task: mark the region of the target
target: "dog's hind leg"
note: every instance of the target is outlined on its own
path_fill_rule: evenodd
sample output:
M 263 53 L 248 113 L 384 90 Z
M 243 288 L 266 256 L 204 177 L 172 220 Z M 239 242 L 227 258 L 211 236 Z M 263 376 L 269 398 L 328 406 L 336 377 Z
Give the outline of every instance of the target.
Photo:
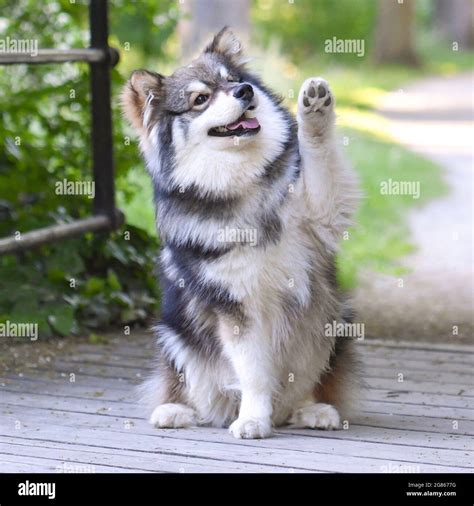
M 293 428 L 300 428 L 323 429 L 328 430 L 340 428 L 340 416 L 335 407 L 329 404 L 321 403 L 316 403 L 309 401 L 302 406 L 294 410 L 291 417 L 288 422 Z
M 186 405 L 177 403 L 165 403 L 167 404 L 162 404 L 155 408 L 150 417 L 150 423 L 159 428 L 182 428 L 191 426 L 196 424 L 196 413 L 192 408 Z
M 335 100 L 327 82 L 323 78 L 314 77 L 306 80 L 299 93 L 297 118 L 298 122 L 298 136 L 302 167 L 303 194 L 307 203 L 311 219 L 318 228 L 320 235 L 326 239 L 326 243 L 333 249 L 343 233 L 350 225 L 350 218 L 356 206 L 358 195 L 356 179 L 344 158 L 334 134 L 335 116 L 334 108 Z
M 142 401 L 148 408 L 151 413 L 148 421 L 157 428 L 175 428 L 188 427 L 196 424 L 196 413 L 194 409 L 184 403 L 183 384 L 172 367 L 163 356 L 159 356 L 158 365 L 156 370 L 138 389 Z

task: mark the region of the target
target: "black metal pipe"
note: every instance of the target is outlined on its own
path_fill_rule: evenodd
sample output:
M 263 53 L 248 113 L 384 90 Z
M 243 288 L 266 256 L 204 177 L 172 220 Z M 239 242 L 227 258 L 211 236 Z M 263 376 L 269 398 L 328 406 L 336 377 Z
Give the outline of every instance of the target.
M 22 53 L 0 53 L 0 65 L 21 64 L 45 64 L 71 62 L 86 62 L 90 63 L 95 62 L 108 61 L 110 66 L 115 66 L 119 60 L 119 54 L 117 50 L 109 47 L 107 52 L 102 49 L 87 48 L 61 50 L 55 49 L 46 49 L 38 50 L 36 54 Z
M 105 214 L 109 216 L 113 225 L 115 218 L 115 202 L 113 147 L 112 128 L 110 70 L 110 55 L 108 43 L 108 12 L 106 0 L 90 0 L 90 23 L 91 47 L 106 52 L 109 57 L 103 61 L 90 63 L 91 73 L 91 91 L 92 99 L 91 103 L 92 123 L 92 147 L 93 171 L 96 191 L 94 202 L 94 214 Z
M 107 53 L 102 49 L 85 48 L 83 49 L 69 49 L 65 50 L 49 49 L 43 49 L 33 53 L 0 53 L 0 64 L 17 64 L 21 63 L 32 64 L 57 63 L 68 62 L 77 62 L 81 61 L 88 62 L 99 62 L 107 59 L 108 57 Z
M 110 230 L 120 227 L 124 220 L 123 212 L 115 208 L 114 195 L 114 176 L 110 78 L 110 68 L 118 63 L 119 55 L 117 50 L 108 46 L 108 29 L 107 0 L 90 0 L 89 12 L 90 18 L 91 48 L 85 49 L 56 50 L 50 49 L 39 50 L 35 56 L 24 53 L 18 54 L 0 53 L 0 64 L 35 63 L 59 63 L 69 61 L 89 61 L 91 72 L 91 83 L 92 143 L 93 169 L 95 184 L 94 216 L 71 223 L 51 226 L 22 234 L 19 238 L 11 237 L 0 239 L 0 255 L 25 250 L 48 243 L 80 235 L 86 232 L 93 232 Z
M 109 217 L 105 215 L 92 216 L 92 217 L 75 221 L 71 223 L 55 225 L 39 229 L 21 234 L 18 239 L 14 237 L 7 237 L 0 240 L 0 255 L 12 253 L 40 246 L 48 243 L 73 237 L 80 235 L 86 232 L 94 232 L 111 229 L 111 223 Z

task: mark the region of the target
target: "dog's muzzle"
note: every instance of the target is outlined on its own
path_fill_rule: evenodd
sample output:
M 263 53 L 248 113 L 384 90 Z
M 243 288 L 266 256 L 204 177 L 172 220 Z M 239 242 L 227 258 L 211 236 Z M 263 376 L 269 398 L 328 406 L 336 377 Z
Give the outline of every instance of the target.
M 254 93 L 253 88 L 250 84 L 246 83 L 244 83 L 235 88 L 233 92 L 233 96 L 241 101 L 245 103 L 245 106 L 248 106 L 251 102 L 254 96 Z
M 232 89 L 232 93 L 233 97 L 240 101 L 244 110 L 243 114 L 233 122 L 225 125 L 212 128 L 208 131 L 208 135 L 217 137 L 238 136 L 236 137 L 256 135 L 261 129 L 260 124 L 253 111 L 256 107 L 257 103 L 253 88 L 250 84 L 246 83 L 238 85 Z

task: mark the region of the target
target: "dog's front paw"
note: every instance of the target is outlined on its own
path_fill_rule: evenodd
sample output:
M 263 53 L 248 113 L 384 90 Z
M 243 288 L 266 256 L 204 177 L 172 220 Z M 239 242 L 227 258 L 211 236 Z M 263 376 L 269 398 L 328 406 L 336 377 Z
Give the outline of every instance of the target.
M 327 81 L 319 77 L 314 77 L 306 80 L 302 85 L 299 96 L 299 110 L 305 114 L 314 113 L 324 114 L 333 108 L 333 98 Z
M 173 403 L 166 403 L 158 406 L 153 412 L 149 420 L 151 424 L 158 428 L 182 428 L 191 426 L 196 423 L 196 415 L 193 409 L 183 404 Z
M 300 91 L 298 101 L 298 117 L 300 124 L 302 123 L 306 126 L 310 126 L 315 130 L 314 134 L 321 134 L 328 125 L 332 124 L 334 116 L 334 98 L 327 82 L 323 79 L 319 77 L 314 77 L 306 80 L 303 84 Z
M 234 437 L 242 439 L 255 439 L 266 438 L 270 436 L 272 432 L 272 424 L 270 419 L 264 418 L 240 418 L 240 417 L 232 423 L 229 428 L 229 431 Z
M 290 419 L 289 422 L 293 427 L 299 428 L 326 429 L 324 430 L 337 429 L 340 427 L 340 417 L 338 411 L 332 406 L 328 404 L 316 403 L 295 410 Z

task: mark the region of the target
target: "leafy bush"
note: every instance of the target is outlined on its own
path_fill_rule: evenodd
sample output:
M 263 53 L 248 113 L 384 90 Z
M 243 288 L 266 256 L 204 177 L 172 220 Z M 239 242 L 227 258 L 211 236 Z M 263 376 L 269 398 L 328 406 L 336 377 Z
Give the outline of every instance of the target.
M 89 70 L 86 64 L 63 64 L 59 65 L 17 65 L 0 67 L 0 181 L 0 237 L 24 232 L 48 225 L 88 216 L 92 213 L 92 200 L 85 195 L 58 195 L 55 190 L 58 181 L 91 181 Z M 153 270 L 158 246 L 156 237 L 126 222 L 121 230 L 107 236 L 87 234 L 80 238 L 50 245 L 20 254 L 0 257 L 0 320 L 39 322 L 41 335 L 79 333 L 113 324 L 143 324 L 156 310 L 158 296 Z M 87 47 L 89 43 L 87 2 L 63 0 L 51 0 L 45 3 L 32 0 L 4 0 L 0 21 L 1 38 L 37 39 L 39 48 Z M 126 42 L 135 53 L 145 58 L 151 53 L 156 57 L 163 57 L 163 45 L 172 32 L 178 18 L 174 0 L 130 2 L 119 0 L 110 3 L 111 37 L 120 47 Z M 116 182 L 121 201 L 126 202 L 135 192 L 127 176 L 130 171 L 142 170 L 136 147 L 127 142 L 127 132 L 122 130 L 122 122 L 114 121 L 114 144 L 116 167 Z M 125 80 L 116 68 L 112 74 L 114 97 Z M 113 105 L 115 121 L 121 117 L 115 99 Z
M 277 0 L 256 0 L 253 4 L 252 14 L 259 31 L 261 42 L 267 44 L 276 36 L 282 43 L 282 48 L 285 53 L 290 55 L 294 63 L 309 58 L 314 59 L 316 53 L 320 57 L 324 55 L 325 40 L 334 38 L 343 39 L 364 39 L 366 48 L 370 47 L 377 6 L 377 2 L 370 0 L 311 0 L 297 0 L 293 2 Z M 360 58 L 352 54 L 338 54 L 338 59 L 345 60 L 355 60 L 360 64 Z

